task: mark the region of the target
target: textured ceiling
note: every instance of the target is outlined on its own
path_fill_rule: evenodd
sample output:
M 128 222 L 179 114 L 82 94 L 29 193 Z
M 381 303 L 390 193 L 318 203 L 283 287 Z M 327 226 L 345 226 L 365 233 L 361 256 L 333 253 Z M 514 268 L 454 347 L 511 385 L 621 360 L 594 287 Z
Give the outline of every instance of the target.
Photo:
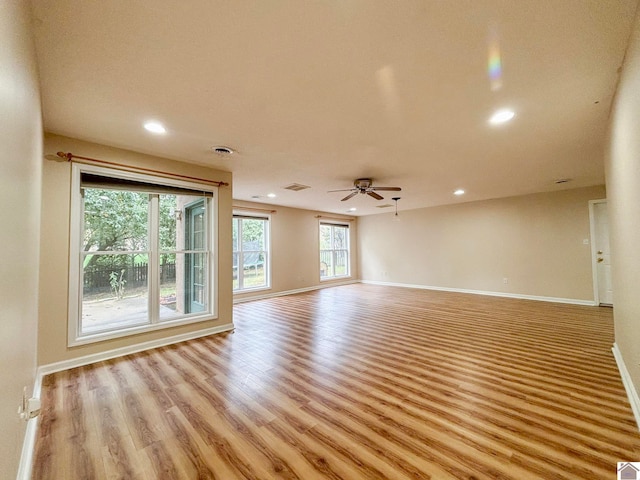
M 234 172 L 234 198 L 257 201 L 341 213 L 356 206 L 356 215 L 382 212 L 375 206 L 389 203 L 395 192 L 382 192 L 384 201 L 361 195 L 341 203 L 343 195 L 326 191 L 351 187 L 354 178 L 371 177 L 378 186 L 401 186 L 399 210 L 592 185 L 604 183 L 603 150 L 609 111 L 637 4 L 637 0 L 420 1 L 255 1 L 169 0 L 139 1 L 33 0 L 34 23 L 42 86 L 45 129 L 50 132 Z M 495 128 L 487 122 L 492 112 L 508 106 L 517 113 L 513 121 Z M 169 132 L 161 137 L 148 134 L 141 126 L 148 118 L 163 122 Z M 489 56 L 499 53 L 501 72 L 492 82 L 488 70 Z M 228 159 L 211 153 L 211 146 L 224 144 L 238 151 Z M 282 189 L 293 182 L 312 187 L 299 193 Z M 451 193 L 461 187 L 468 193 L 458 198 Z M 570 183 L 556 185 L 558 178 L 572 178 Z

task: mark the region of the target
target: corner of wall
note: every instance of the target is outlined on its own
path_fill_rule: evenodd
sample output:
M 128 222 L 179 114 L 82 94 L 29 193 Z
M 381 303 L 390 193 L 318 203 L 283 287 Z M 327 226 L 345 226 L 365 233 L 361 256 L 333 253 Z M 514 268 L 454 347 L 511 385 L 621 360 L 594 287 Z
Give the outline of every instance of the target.
M 621 377 L 634 416 L 639 430 L 640 430 L 640 398 L 638 395 L 638 391 L 633 383 L 625 364 L 621 353 L 616 342 L 612 348 L 612 349 Z

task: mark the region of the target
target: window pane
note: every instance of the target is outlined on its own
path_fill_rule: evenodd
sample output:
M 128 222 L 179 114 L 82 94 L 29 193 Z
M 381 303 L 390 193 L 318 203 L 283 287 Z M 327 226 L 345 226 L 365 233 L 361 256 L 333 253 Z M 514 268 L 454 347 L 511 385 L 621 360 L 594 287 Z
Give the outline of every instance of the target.
M 257 288 L 267 285 L 266 252 L 243 252 L 239 254 L 242 261 L 243 268 L 241 270 L 240 274 L 241 286 L 238 288 Z
M 167 255 L 166 263 L 160 265 L 160 294 L 159 303 L 160 320 L 173 320 L 194 313 L 198 313 L 208 310 L 208 253 L 178 253 L 171 255 Z
M 177 305 L 178 301 L 176 287 L 177 261 L 178 254 L 162 254 L 160 257 L 160 267 L 159 271 L 160 281 L 159 315 L 161 320 L 171 319 L 179 317 Z
M 347 244 L 347 240 L 348 230 L 347 228 L 338 226 L 334 226 L 334 244 L 333 249 L 345 249 Z
M 348 270 L 348 254 L 346 250 L 335 250 L 335 265 L 334 267 L 336 276 L 348 275 L 349 271 Z
M 333 255 L 331 250 L 322 250 L 321 253 L 321 261 L 320 265 L 321 277 L 329 277 L 334 276 L 333 259 Z
M 331 241 L 331 226 L 327 225 L 320 225 L 320 250 L 328 250 L 332 248 Z
M 265 249 L 265 226 L 266 222 L 264 220 L 252 219 L 242 219 L 242 247 L 243 251 L 257 251 Z
M 184 238 L 184 250 L 205 250 L 207 246 L 207 237 L 205 215 L 206 204 L 204 198 L 192 197 L 184 198 L 185 201 L 191 200 L 185 207 L 185 219 L 183 236 Z
M 84 257 L 83 268 L 83 286 L 81 332 L 86 334 L 149 323 L 148 306 L 148 254 L 118 254 L 96 255 L 89 254 Z
M 163 194 L 159 196 L 159 233 L 160 249 L 165 250 L 177 250 L 177 217 L 181 217 L 181 211 L 177 204 L 177 199 L 176 195 L 171 195 Z
M 159 227 L 160 250 L 165 250 L 206 249 L 207 242 L 205 214 L 206 203 L 201 195 L 180 195 L 160 194 L 159 199 L 160 210 Z
M 205 245 L 205 234 L 204 213 L 204 209 L 201 209 L 192 216 L 193 222 L 193 242 L 190 248 L 196 250 L 203 249 Z
M 128 191 L 88 188 L 84 188 L 83 250 L 84 251 L 143 251 L 148 249 L 148 211 L 149 207 L 148 194 Z
M 193 313 L 205 311 L 207 308 L 207 253 L 192 253 L 185 255 L 185 280 L 181 287 L 183 288 L 178 288 L 178 293 L 185 298 L 184 313 Z
M 233 253 L 233 289 L 236 290 L 239 288 L 239 276 L 238 265 L 239 253 L 235 252 L 237 253 Z
M 239 234 L 238 230 L 239 228 L 239 221 L 241 221 L 237 218 L 233 218 L 232 223 L 232 246 L 233 252 L 237 252 L 239 247 L 238 238 Z M 238 265 L 237 264 L 234 260 L 234 265 Z

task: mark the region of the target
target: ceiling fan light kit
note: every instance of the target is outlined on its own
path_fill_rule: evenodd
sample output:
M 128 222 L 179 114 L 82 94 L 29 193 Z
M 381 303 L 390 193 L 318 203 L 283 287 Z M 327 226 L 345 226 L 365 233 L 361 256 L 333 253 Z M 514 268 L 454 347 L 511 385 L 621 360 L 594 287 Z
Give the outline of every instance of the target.
M 372 197 L 377 200 L 385 199 L 375 191 L 401 191 L 401 187 L 374 187 L 373 182 L 371 178 L 361 178 L 354 181 L 354 187 L 350 189 L 333 190 L 328 193 L 337 192 L 352 192 L 340 200 L 342 201 L 346 201 L 358 194 L 365 194 Z
M 395 203 L 395 213 L 393 219 L 395 221 L 400 221 L 400 218 L 398 214 L 397 205 L 398 200 L 402 199 L 400 198 L 402 197 L 393 197 L 392 199 Z

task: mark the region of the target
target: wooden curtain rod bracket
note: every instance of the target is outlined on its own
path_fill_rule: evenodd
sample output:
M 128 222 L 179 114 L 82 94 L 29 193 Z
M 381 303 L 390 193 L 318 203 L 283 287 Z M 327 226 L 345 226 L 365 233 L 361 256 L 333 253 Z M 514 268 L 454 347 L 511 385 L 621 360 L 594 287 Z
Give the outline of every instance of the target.
M 176 178 L 210 184 L 220 187 L 229 186 L 229 182 L 218 181 L 178 174 L 142 167 L 136 167 L 109 161 L 75 155 L 69 152 L 65 153 L 60 151 L 55 154 L 62 160 L 54 159 L 57 161 L 65 161 L 70 162 L 74 161 L 85 164 L 95 164 L 106 165 L 124 171 L 150 173 L 168 178 Z M 47 155 L 45 158 L 49 158 L 54 156 Z
M 73 157 L 74 156 L 70 153 L 59 152 L 61 151 L 57 152 L 56 155 L 62 159 L 66 160 L 67 162 L 71 162 Z M 61 161 L 63 160 L 59 160 L 57 161 Z

